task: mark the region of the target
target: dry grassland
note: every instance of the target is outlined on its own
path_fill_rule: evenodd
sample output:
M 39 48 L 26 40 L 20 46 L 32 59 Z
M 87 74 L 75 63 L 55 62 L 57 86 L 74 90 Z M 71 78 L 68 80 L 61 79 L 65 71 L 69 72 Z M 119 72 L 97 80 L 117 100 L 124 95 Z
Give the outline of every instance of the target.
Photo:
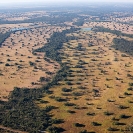
M 23 24 L 4 24 L 0 25 L 0 33 L 4 33 L 8 32 L 12 29 L 17 28 L 29 27 L 30 25 L 30 23 L 24 23 L 26 24 L 21 23 Z
M 47 43 L 47 39 L 54 33 L 52 32 L 61 31 L 66 28 L 62 28 L 53 26 L 45 26 L 47 27 L 36 28 L 28 30 L 18 31 L 14 33 L 11 34 L 9 38 L 6 39 L 6 40 L 0 48 L 0 85 L 1 83 L 0 99 L 5 100 L 7 99 L 9 94 L 14 88 L 14 87 L 31 88 L 38 88 L 40 87 L 46 83 L 51 80 L 51 78 L 55 75 L 57 71 L 60 67 L 58 63 L 53 61 L 48 62 L 44 60 L 45 55 L 42 53 L 37 53 L 33 54 L 34 50 L 43 46 Z M 47 80 L 43 82 L 40 81 L 40 77 L 43 77 Z
M 57 108 L 52 111 L 53 118 L 61 119 L 65 122 L 58 125 L 66 130 L 64 133 L 77 133 L 86 129 L 88 132 L 105 133 L 112 132 L 111 129 L 118 130 L 118 132 L 122 132 L 127 127 L 129 123 L 132 123 L 133 101 L 132 94 L 133 96 L 133 91 L 127 88 L 131 88 L 130 87 L 129 83 L 132 83 L 133 67 L 133 62 L 132 64 L 133 57 L 127 55 L 127 57 L 122 57 L 122 53 L 115 50 L 111 47 L 113 38 L 117 36 L 108 33 L 78 32 L 80 33 L 69 34 L 80 37 L 78 40 L 74 40 L 64 44 L 62 51 L 64 52 L 63 61 L 67 63 L 70 68 L 68 75 L 66 79 L 58 83 L 59 85 L 54 86 L 50 90 L 54 94 L 45 94 L 41 101 L 45 101 L 45 104 L 37 102 L 41 108 L 48 106 L 56 106 Z M 75 123 L 79 123 L 78 127 Z M 93 25 L 92 23 L 88 26 Z M 130 73 L 131 77 L 129 75 Z
M 121 22 L 133 22 L 133 17 L 131 16 L 132 17 L 128 17 L 116 18 L 116 21 Z
M 48 16 L 49 15 L 45 12 L 47 11 L 31 11 L 33 12 L 29 12 L 17 13 L 5 13 L 7 14 L 0 13 L 0 18 L 6 21 L 20 21 L 27 20 L 32 18 L 36 18 L 44 16 Z

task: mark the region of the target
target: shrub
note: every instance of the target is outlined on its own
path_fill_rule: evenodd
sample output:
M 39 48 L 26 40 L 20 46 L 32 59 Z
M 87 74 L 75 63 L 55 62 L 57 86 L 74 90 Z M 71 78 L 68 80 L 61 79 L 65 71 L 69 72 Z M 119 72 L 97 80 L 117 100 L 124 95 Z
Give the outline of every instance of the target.
M 129 87 L 131 88 L 126 89 L 129 91 L 133 91 L 133 88 Z
M 119 105 L 120 110 L 121 109 L 125 109 L 129 108 L 129 107 L 121 105 Z
M 89 112 L 86 114 L 89 116 L 95 116 L 97 114 Z
M 133 83 L 129 83 L 129 86 L 133 86 Z
M 7 59 L 7 61 L 12 61 L 9 59 Z
M 6 63 L 5 66 L 10 66 L 10 64 L 8 63 Z
M 73 95 L 76 96 L 82 96 L 84 94 L 81 92 L 74 92 Z
M 44 110 L 47 112 L 49 112 L 57 107 L 51 106 L 46 106 Z
M 119 119 L 114 117 L 111 119 L 114 121 L 119 121 Z
M 92 122 L 92 125 L 95 126 L 100 126 L 103 125 L 97 122 Z
M 80 131 L 79 133 L 90 133 L 86 130 L 82 130 L 84 131 Z
M 62 119 L 52 119 L 51 123 L 52 121 L 52 124 L 59 124 L 64 123 L 64 120 Z
M 115 122 L 114 121 L 114 125 L 127 125 L 125 123 Z
M 74 123 L 74 126 L 79 127 L 85 127 L 85 125 L 78 123 Z
M 46 103 L 44 104 L 50 103 L 48 101 L 40 100 L 40 103 Z
M 30 61 L 29 62 L 30 66 L 35 66 L 35 63 Z
M 106 112 L 103 113 L 108 116 L 115 114 L 114 113 L 106 111 Z
M 59 102 L 63 102 L 68 100 L 60 97 L 55 97 L 55 100 Z
M 115 100 L 111 100 L 109 99 L 106 101 L 111 102 L 115 102 Z
M 40 77 L 40 80 L 38 81 L 43 82 L 45 81 L 45 77 Z
M 133 95 L 131 93 L 125 92 L 124 95 L 128 96 Z
M 51 133 L 59 133 L 65 131 L 63 128 L 53 126 L 49 126 L 47 130 Z
M 108 130 L 109 131 L 119 131 L 121 129 L 109 127 Z
M 121 117 L 119 118 L 123 119 L 127 119 L 131 117 L 131 116 L 123 114 L 119 116 Z
M 77 112 L 71 110 L 67 110 L 67 112 L 73 114 Z
M 66 106 L 75 106 L 77 104 L 66 102 L 68 103 L 63 104 Z
M 72 90 L 71 89 L 63 88 L 62 87 L 62 91 L 65 92 L 71 92 Z

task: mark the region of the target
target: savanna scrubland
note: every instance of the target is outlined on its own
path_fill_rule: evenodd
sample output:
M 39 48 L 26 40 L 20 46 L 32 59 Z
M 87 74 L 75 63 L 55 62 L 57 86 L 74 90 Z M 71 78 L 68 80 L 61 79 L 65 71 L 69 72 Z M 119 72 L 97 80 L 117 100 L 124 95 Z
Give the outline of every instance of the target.
M 4 12 L 1 8 L 0 13 L 0 81 L 1 85 L 0 90 L 0 132 L 36 133 L 40 132 L 61 133 L 59 132 L 70 133 L 100 133 L 123 132 L 128 133 L 132 132 L 133 112 L 132 103 L 133 105 L 133 52 L 133 42 L 132 9 L 130 4 L 127 9 L 120 4 L 117 8 L 115 5 L 98 5 L 89 5 L 69 7 L 65 6 L 65 8 L 56 7 L 47 9 L 46 7 L 28 9 L 19 11 L 12 9 L 10 13 Z

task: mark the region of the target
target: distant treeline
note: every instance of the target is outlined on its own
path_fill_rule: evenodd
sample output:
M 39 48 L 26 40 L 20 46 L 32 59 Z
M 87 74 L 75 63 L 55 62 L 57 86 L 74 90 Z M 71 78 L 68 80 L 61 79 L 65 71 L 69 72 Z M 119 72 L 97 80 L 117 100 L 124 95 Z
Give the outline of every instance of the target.
M 133 36 L 133 34 L 128 34 L 120 32 L 122 31 L 115 30 L 111 30 L 111 29 L 97 26 L 93 28 L 93 31 L 98 32 L 106 32 L 114 34 L 118 36 L 124 36 L 132 38 Z
M 72 33 L 79 29 L 72 28 L 68 30 L 65 30 L 60 33 L 55 32 L 48 41 L 48 43 L 43 47 L 35 51 L 46 52 L 47 57 L 60 62 L 61 68 L 51 82 L 50 82 L 45 86 L 39 89 L 18 88 L 16 86 L 15 88 L 12 92 L 9 97 L 9 101 L 6 102 L 0 101 L 0 124 L 7 127 L 11 127 L 11 128 L 29 132 L 30 133 L 37 133 L 42 132 L 47 130 L 48 132 L 55 133 L 59 133 L 63 131 L 64 131 L 64 129 L 60 127 L 56 127 L 55 124 L 58 124 L 64 121 L 57 119 L 55 120 L 51 118 L 53 116 L 48 112 L 57 107 L 53 106 L 47 106 L 43 108 L 38 107 L 35 102 L 36 101 L 42 101 L 42 99 L 41 99 L 44 95 L 44 93 L 50 93 L 49 88 L 54 85 L 58 84 L 59 81 L 64 79 L 66 76 L 67 72 L 69 68 L 64 64 L 61 63 L 61 58 L 59 52 L 60 48 L 62 47 L 64 42 L 67 42 L 72 39 L 77 39 L 74 37 L 70 37 L 65 35 L 68 33 Z
M 0 23 L 1 24 L 12 24 L 27 23 L 31 23 L 44 22 L 48 24 L 53 24 L 51 25 L 55 24 L 57 25 L 62 23 L 63 24 L 65 22 L 72 22 L 74 18 L 77 18 L 78 16 L 77 14 L 73 13 L 64 13 L 60 14 L 62 13 L 55 14 L 51 13 L 51 14 L 48 15 L 50 16 L 46 16 L 38 17 L 37 15 L 28 19 L 16 21 L 2 20 L 1 18 Z
M 34 16 L 34 18 L 32 18 L 32 17 L 27 20 L 19 21 L 7 21 L 0 19 L 0 24 L 10 24 L 23 23 L 27 23 L 42 22 L 46 22 L 50 24 L 54 24 L 61 23 L 69 21 L 69 22 L 76 18 L 82 19 L 83 15 L 84 17 L 84 18 L 88 19 L 88 15 L 91 16 L 95 16 L 91 18 L 93 19 L 92 20 L 96 21 L 96 16 L 102 21 L 110 20 L 110 16 L 112 16 L 116 17 L 116 14 L 113 12 L 128 12 L 128 14 L 117 15 L 118 18 L 132 16 L 132 12 L 133 12 L 132 6 L 127 4 L 127 6 L 121 6 L 121 4 L 117 6 L 116 5 L 112 3 L 108 4 L 100 4 L 100 5 L 95 3 L 94 5 L 88 4 L 81 5 L 77 3 L 78 4 L 74 4 L 58 5 L 47 6 L 44 4 L 37 6 L 38 4 L 33 6 L 29 5 L 28 6 L 27 8 L 23 8 L 26 6 L 20 6 L 19 8 L 11 7 L 7 10 L 7 8 L 2 8 L 0 9 L 0 13 L 4 13 L 9 15 L 9 13 L 12 14 L 17 14 L 17 16 L 27 12 L 40 11 L 45 11 L 47 12 L 49 16 L 41 16 L 43 17 Z M 32 7 L 33 8 L 28 8 L 28 7 Z M 108 14 L 109 14 L 109 16 L 105 15 Z M 27 4 L 26 5 L 27 7 Z
M 75 22 L 73 22 L 73 24 L 79 26 L 83 26 L 84 22 L 84 19 L 81 18 L 79 19 Z

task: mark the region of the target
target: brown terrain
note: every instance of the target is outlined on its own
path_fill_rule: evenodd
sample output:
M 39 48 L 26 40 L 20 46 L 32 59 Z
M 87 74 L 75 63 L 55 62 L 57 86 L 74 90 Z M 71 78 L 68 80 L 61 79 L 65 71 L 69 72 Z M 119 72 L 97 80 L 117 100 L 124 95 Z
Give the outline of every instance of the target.
M 112 48 L 112 41 L 116 36 L 112 34 L 108 33 L 102 33 L 86 32 L 82 32 L 71 34 L 79 37 L 79 39 L 65 43 L 63 49 L 64 55 L 63 62 L 66 62 L 70 68 L 71 76 L 68 76 L 66 80 L 58 83 L 60 84 L 50 89 L 54 94 L 47 95 L 41 100 L 48 101 L 47 105 L 38 102 L 38 105 L 42 108 L 50 105 L 58 108 L 52 111 L 54 118 L 63 119 L 65 123 L 58 125 L 65 129 L 64 133 L 74 133 L 85 130 L 85 129 L 90 132 L 105 133 L 109 132 L 110 128 L 119 129 L 119 131 L 124 131 L 128 124 L 132 122 L 132 110 L 133 112 L 132 103 L 132 97 L 133 93 L 126 88 L 130 88 L 129 84 L 133 80 L 127 76 L 128 74 L 133 75 L 133 62 L 132 64 L 133 57 L 129 56 L 123 57 L 121 52 L 117 51 Z M 77 50 L 79 43 L 82 44 L 81 50 Z M 64 92 L 63 88 L 67 88 L 68 92 Z M 59 99 L 64 99 L 64 102 L 60 102 Z M 79 123 L 80 125 L 78 128 L 75 123 Z M 127 118 L 122 118 L 123 115 L 127 116 Z M 77 66 L 83 66 L 80 68 Z
M 50 63 L 44 60 L 45 55 L 42 53 L 37 53 L 33 54 L 32 52 L 36 49 L 41 47 L 47 43 L 47 38 L 49 38 L 52 33 L 56 31 L 61 31 L 65 28 L 56 27 L 52 26 L 45 26 L 42 28 L 37 28 L 29 30 L 18 31 L 14 34 L 12 33 L 9 38 L 5 41 L 0 49 L 0 53 L 1 57 L 0 58 L 1 62 L 0 67 L 0 71 L 1 77 L 0 75 L 1 91 L 0 93 L 1 99 L 7 99 L 8 95 L 9 95 L 10 91 L 12 91 L 14 87 L 29 88 L 33 88 L 42 86 L 44 83 L 39 82 L 40 77 L 44 77 L 50 80 L 59 68 L 59 64 L 53 61 Z M 47 74 L 47 72 L 51 72 L 53 74 L 51 75 Z M 30 63 L 31 63 L 35 64 L 34 65 L 33 67 Z
M 132 83 L 133 71 L 133 57 L 112 48 L 113 43 L 113 39 L 118 37 L 116 35 L 109 33 L 104 33 L 89 31 L 79 31 L 68 35 L 69 36 L 77 36 L 78 40 L 72 40 L 67 43 L 64 43 L 63 47 L 60 51 L 62 53 L 62 62 L 66 63 L 70 67 L 67 77 L 49 89 L 53 93 L 49 94 L 45 94 L 41 101 L 36 101 L 36 104 L 42 109 L 48 106 L 55 106 L 56 108 L 49 113 L 53 115 L 53 118 L 63 120 L 63 123 L 56 125 L 65 129 L 64 133 L 78 133 L 81 131 L 86 130 L 90 132 L 104 133 L 113 132 L 109 129 L 118 129 L 118 132 L 123 132 L 128 133 L 124 130 L 132 123 L 133 117 L 132 113 L 133 111 L 133 97 L 132 99 L 133 91 L 130 85 Z M 15 28 L 30 28 L 26 30 L 21 30 L 11 34 L 9 38 L 7 38 L 0 48 L 0 81 L 1 85 L 0 92 L 0 100 L 7 100 L 10 93 L 13 91 L 14 87 L 27 88 L 40 88 L 53 78 L 53 77 L 60 68 L 60 64 L 50 59 L 50 62 L 44 61 L 45 53 L 34 52 L 34 50 L 40 48 L 46 44 L 49 37 L 55 32 L 60 32 L 68 28 L 73 25 L 72 22 L 65 22 L 68 26 L 64 27 L 58 26 L 54 26 L 43 23 L 36 23 L 37 25 L 31 23 L 19 24 L 0 25 L 0 32 L 3 33 Z M 81 28 L 100 26 L 113 30 L 117 30 L 127 34 L 133 34 L 133 26 L 119 22 L 125 22 L 132 21 L 132 17 L 116 18 L 114 22 L 86 22 Z M 49 15 L 45 12 L 34 12 L 16 16 L 8 17 L 10 18 L 5 17 L 5 20 L 16 20 L 16 21 L 28 19 L 34 15 Z M 0 126 L 0 128 L 20 133 L 18 131 L 14 130 Z M 41 82 L 40 77 L 43 77 L 48 80 Z M 124 39 L 133 40 L 132 38 L 124 37 Z M 41 102 L 45 100 L 45 104 Z

